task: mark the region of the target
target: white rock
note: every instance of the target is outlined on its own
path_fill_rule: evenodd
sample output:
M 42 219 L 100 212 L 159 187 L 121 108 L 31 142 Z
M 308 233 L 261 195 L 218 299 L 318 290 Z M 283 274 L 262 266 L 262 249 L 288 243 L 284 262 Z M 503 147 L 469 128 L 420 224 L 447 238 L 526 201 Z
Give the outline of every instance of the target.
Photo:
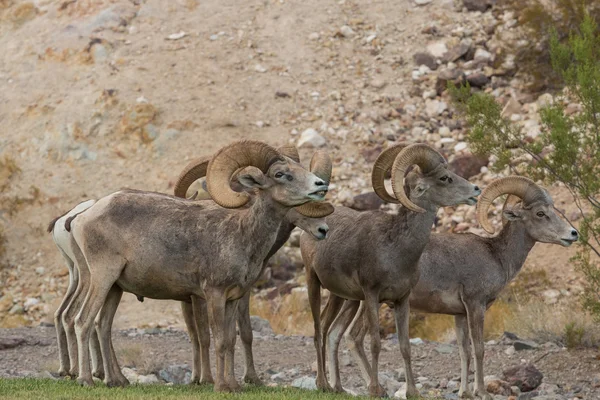
M 436 90 L 425 90 L 422 95 L 423 99 L 432 99 L 436 97 L 437 95 L 437 94 Z
M 467 149 L 468 146 L 466 142 L 458 142 L 454 147 L 455 152 L 459 152 Z
M 214 34 L 212 35 L 208 38 L 212 41 L 214 41 L 218 40 L 219 36 L 220 35 Z
M 493 57 L 491 53 L 481 48 L 477 48 L 475 52 L 474 57 L 474 61 L 477 62 L 482 62 L 487 63 L 491 61 Z
M 130 368 L 126 367 L 125 366 L 122 370 L 123 375 L 128 379 L 131 384 L 138 383 L 139 377 L 139 376 L 136 371 Z
M 26 299 L 23 305 L 24 309 L 26 310 L 31 307 L 39 303 L 40 301 L 39 299 L 31 297 Z
M 409 339 L 410 344 L 415 345 L 419 345 L 424 344 L 424 341 L 420 338 L 413 338 Z
M 514 347 L 512 346 L 508 347 L 504 352 L 506 352 L 504 353 L 510 356 L 514 355 L 516 351 Z
M 435 42 L 428 45 L 427 46 L 427 51 L 436 58 L 441 58 L 447 53 L 448 49 L 445 43 L 441 41 L 437 42 Z
M 451 135 L 451 131 L 449 127 L 443 126 L 439 128 L 438 133 L 441 137 L 450 137 Z
M 405 399 L 407 399 L 406 392 L 407 388 L 407 384 L 403 382 L 400 387 L 394 394 L 394 398 Z
M 315 129 L 309 128 L 302 132 L 298 141 L 297 146 L 301 148 L 317 148 L 325 146 L 327 143 L 326 139 L 318 133 Z
M 258 64 L 254 67 L 255 71 L 256 71 L 260 73 L 264 73 L 267 72 L 267 69 L 263 66 L 259 64 Z
M 352 37 L 356 34 L 355 33 L 353 30 L 353 29 L 346 25 L 345 25 L 340 28 L 340 32 L 343 36 L 347 38 Z
M 437 100 L 433 100 L 427 99 L 425 103 L 425 110 L 426 112 L 429 117 L 435 117 L 440 115 L 447 109 L 447 105 L 445 102 Z
M 138 381 L 136 381 L 140 384 L 155 384 L 159 383 L 159 381 L 156 375 L 152 374 L 148 374 L 150 375 L 139 375 L 138 377 Z
M 554 101 L 552 94 L 548 93 L 547 93 L 540 95 L 537 100 L 537 103 L 540 108 L 546 107 L 551 105 L 555 102 Z
M 184 31 L 180 31 L 180 32 L 172 34 L 167 37 L 168 40 L 178 40 L 186 36 L 186 34 Z
M 371 43 L 373 40 L 377 38 L 377 34 L 373 34 L 369 36 L 365 39 L 366 43 Z
M 414 0 L 416 5 L 421 6 L 428 4 L 432 2 L 432 0 Z
M 42 275 L 45 273 L 45 268 L 43 267 L 37 267 L 35 270 L 37 274 Z
M 440 141 L 441 144 L 449 144 L 455 142 L 455 139 L 451 137 L 444 137 L 446 138 L 441 138 Z
M 313 32 L 308 36 L 309 40 L 313 40 L 314 41 L 319 39 L 320 38 L 320 34 L 317 32 Z
M 382 79 L 379 79 L 375 78 L 377 79 L 372 80 L 370 84 L 373 87 L 377 89 L 381 89 L 386 86 L 386 82 Z
M 316 379 L 312 377 L 311 377 L 306 376 L 295 379 L 290 386 L 294 387 L 307 390 L 316 390 L 317 388 L 316 383 Z

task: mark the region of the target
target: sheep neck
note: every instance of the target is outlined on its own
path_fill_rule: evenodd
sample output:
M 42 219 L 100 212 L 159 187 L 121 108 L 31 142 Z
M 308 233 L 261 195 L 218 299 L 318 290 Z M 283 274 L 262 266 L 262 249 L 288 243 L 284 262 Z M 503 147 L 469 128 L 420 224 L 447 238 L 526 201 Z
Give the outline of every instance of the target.
M 268 243 L 269 248 L 273 245 L 281 224 L 285 216 L 289 210 L 289 207 L 283 205 L 273 200 L 270 195 L 261 191 L 255 194 L 255 199 L 250 208 L 247 208 L 245 218 L 241 219 L 240 224 L 242 229 L 245 233 L 246 238 L 254 241 L 258 238 L 269 238 Z M 263 246 L 259 246 L 255 249 L 259 250 Z
M 411 211 L 404 207 L 402 207 L 393 219 L 392 229 L 390 231 L 390 239 L 395 242 L 395 248 L 398 253 L 398 257 L 401 257 L 408 265 L 412 265 L 413 269 L 416 270 L 420 256 L 425 247 L 429 241 L 430 235 L 437 211 L 435 207 L 426 207 L 424 213 L 419 213 Z M 408 253 L 406 249 L 412 249 Z
M 501 232 L 496 236 L 490 239 L 491 248 L 496 257 L 499 261 L 505 273 L 507 283 L 513 279 L 522 268 L 527 257 L 536 242 L 527 232 L 523 223 L 519 222 L 507 222 L 504 226 Z

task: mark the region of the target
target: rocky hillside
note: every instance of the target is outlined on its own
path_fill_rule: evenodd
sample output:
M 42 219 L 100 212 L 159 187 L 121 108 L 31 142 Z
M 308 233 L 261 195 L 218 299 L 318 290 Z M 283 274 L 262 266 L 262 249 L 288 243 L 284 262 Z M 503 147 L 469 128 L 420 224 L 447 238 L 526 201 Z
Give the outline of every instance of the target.
M 4 0 L 0 2 L 0 120 L 3 124 L 0 139 L 0 223 L 3 227 L 5 253 L 0 278 L 0 326 L 16 326 L 49 320 L 67 285 L 67 270 L 45 229 L 49 221 L 85 199 L 98 198 L 124 186 L 170 193 L 176 176 L 189 159 L 212 152 L 233 140 L 244 138 L 262 139 L 274 145 L 296 143 L 306 161 L 316 148 L 327 148 L 334 158 L 334 176 L 330 199 L 335 203 L 366 210 L 383 206 L 370 190 L 370 169 L 380 151 L 394 141 L 424 141 L 443 151 L 455 170 L 483 186 L 495 177 L 486 170 L 489 162 L 470 155 L 462 122 L 455 117 L 445 90 L 446 81 L 469 82 L 473 87 L 493 93 L 513 120 L 526 126 L 533 137 L 539 130 L 538 107 L 554 100 L 550 94 L 537 98 L 522 91 L 523 84 L 505 47 L 517 22 L 512 13 L 489 9 L 487 1 L 417 0 L 398 1 L 304 0 L 245 0 L 179 0 L 168 2 L 156 0 L 40 0 L 31 2 Z M 578 278 L 567 263 L 574 250 L 537 245 L 527 268 L 546 268 L 557 298 L 568 298 L 579 291 Z M 117 326 L 182 324 L 175 302 L 147 302 L 142 306 L 128 296 L 118 315 Z M 475 223 L 473 207 L 440 210 L 439 230 L 482 232 Z M 298 249 L 290 246 L 284 252 L 291 271 L 287 276 L 275 268 L 270 276 L 282 282 L 301 274 Z M 558 207 L 570 216 L 575 210 L 559 187 L 551 189 Z

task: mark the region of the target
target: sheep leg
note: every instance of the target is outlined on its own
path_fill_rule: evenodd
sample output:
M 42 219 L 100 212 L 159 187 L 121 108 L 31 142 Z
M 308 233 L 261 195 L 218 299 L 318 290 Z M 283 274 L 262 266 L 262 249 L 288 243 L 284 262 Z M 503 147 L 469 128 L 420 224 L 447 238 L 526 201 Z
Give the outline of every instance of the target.
M 234 369 L 235 365 L 234 361 L 236 337 L 236 325 L 237 309 L 239 300 L 228 300 L 225 305 L 226 338 L 225 357 L 225 378 L 229 388 L 233 391 L 237 391 L 241 390 L 241 386 L 237 381 L 235 377 L 235 373 Z
M 331 326 L 338 315 L 344 303 L 344 299 L 334 295 L 331 292 L 330 295 L 325 306 L 320 315 L 320 317 L 322 328 L 322 343 L 323 347 L 322 352 L 327 355 L 328 337 Z M 332 370 L 330 365 L 328 368 L 330 375 Z
M 468 326 L 467 318 L 464 314 L 455 316 L 455 327 L 458 345 L 459 345 L 459 353 L 461 361 L 461 382 L 459 392 L 458 394 L 459 398 L 473 398 L 473 396 L 470 392 L 468 386 L 468 380 L 470 359 L 471 355 L 470 350 L 470 344 Z
M 365 291 L 364 296 L 365 294 L 364 306 L 371 339 L 371 354 L 372 358 L 371 363 L 371 370 L 369 388 L 369 394 L 374 397 L 384 397 L 388 394 L 382 388 L 379 383 L 378 374 L 378 364 L 381 347 L 381 340 L 379 332 L 379 293 L 369 291 Z
M 215 289 L 205 289 L 205 292 L 211 328 L 215 341 L 216 365 L 216 377 L 214 391 L 232 392 L 235 388 L 230 388 L 225 378 L 225 363 L 227 340 L 230 333 L 226 315 L 226 297 L 223 290 Z
M 406 393 L 407 398 L 420 396 L 415 383 L 411 365 L 411 352 L 409 338 L 409 316 L 410 312 L 409 299 L 409 293 L 404 298 L 399 301 L 394 303 L 394 308 L 395 320 L 399 344 L 405 367 L 406 385 L 407 390 Z M 371 334 L 371 340 L 373 340 L 373 334 Z
M 86 263 L 82 269 L 77 258 L 74 261 L 74 274 L 76 285 L 76 289 L 68 305 L 62 314 L 62 320 L 65 330 L 68 347 L 68 351 L 70 362 L 70 368 L 68 375 L 73 378 L 78 376 L 79 358 L 77 338 L 75 330 L 75 318 L 80 309 L 89 287 L 90 274 Z M 83 256 L 81 256 L 82 261 L 85 263 Z
M 111 288 L 116 279 L 110 279 L 104 282 L 99 276 L 91 275 L 90 286 L 82 306 L 75 320 L 75 328 L 77 336 L 79 357 L 79 376 L 77 381 L 80 385 L 87 386 L 93 386 L 93 382 L 90 367 L 90 359 L 89 344 L 95 318 L 102 307 Z
M 57 335 L 57 339 L 59 358 L 60 363 L 58 373 L 59 376 L 67 376 L 70 369 L 69 351 L 66 330 L 63 324 L 63 315 L 73 297 L 78 285 L 78 275 L 74 265 L 74 261 L 69 258 L 59 246 L 59 250 L 65 261 L 66 261 L 69 273 L 69 284 L 66 292 L 59 306 L 54 315 L 54 321 Z
M 91 337 L 89 345 L 92 363 L 92 376 L 102 380 L 105 378 L 105 371 L 103 363 L 99 338 L 99 335 L 96 329 L 93 329 L 91 333 Z
M 317 275 L 312 268 L 310 268 L 308 262 L 306 265 L 306 276 L 308 292 L 308 297 L 314 324 L 314 343 L 317 354 L 317 370 L 316 385 L 318 389 L 325 391 L 332 392 L 333 390 L 327 381 L 324 358 L 325 358 L 322 333 L 320 324 L 321 302 L 321 295 L 320 291 L 321 285 Z
M 345 391 L 342 386 L 340 375 L 339 361 L 338 356 L 339 346 L 344 333 L 353 320 L 359 307 L 360 301 L 355 301 L 345 300 L 332 294 L 331 293 L 328 305 L 333 301 L 341 306 L 341 310 L 337 315 L 327 333 L 328 345 L 329 370 L 332 381 L 332 386 L 336 392 L 344 393 Z M 331 300 L 335 298 L 340 300 Z
M 198 334 L 193 310 L 193 306 L 191 302 L 189 303 L 182 301 L 180 303 L 184 319 L 188 333 L 193 349 L 193 361 L 192 374 L 190 384 L 196 384 L 200 383 L 200 373 L 201 369 L 200 352 L 199 334 Z
M 473 395 L 481 397 L 484 400 L 492 400 L 492 396 L 488 394 L 485 388 L 483 377 L 484 340 L 483 336 L 484 330 L 484 326 L 485 306 L 478 304 L 468 304 L 463 298 L 463 302 L 467 311 L 467 317 L 471 340 L 475 357 L 475 377 Z
M 105 377 L 104 382 L 108 387 L 121 386 L 126 386 L 130 383 L 120 370 L 118 363 L 112 344 L 112 335 L 111 333 L 113 320 L 119 304 L 122 297 L 123 291 L 119 286 L 113 285 L 110 290 L 103 306 L 96 318 L 95 324 L 99 339 L 100 348 L 104 365 Z
M 252 349 L 253 339 L 253 335 L 251 323 L 249 305 L 250 307 L 250 290 L 239 300 L 237 315 L 237 322 L 239 327 L 240 337 L 243 345 L 245 358 L 245 368 L 243 381 L 255 385 L 262 386 L 263 384 L 258 375 L 255 369 Z
M 200 347 L 200 384 L 210 384 L 214 383 L 211 370 L 210 361 L 210 335 L 208 313 L 206 302 L 205 300 L 197 296 L 192 296 L 192 302 L 194 319 Z

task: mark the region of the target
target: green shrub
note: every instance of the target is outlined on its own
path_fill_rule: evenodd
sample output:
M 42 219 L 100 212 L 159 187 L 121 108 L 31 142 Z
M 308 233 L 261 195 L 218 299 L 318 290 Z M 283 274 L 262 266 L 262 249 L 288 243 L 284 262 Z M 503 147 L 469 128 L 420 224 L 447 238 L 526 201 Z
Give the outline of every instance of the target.
M 551 30 L 555 31 L 560 42 L 568 41 L 570 32 L 577 32 L 582 24 L 586 15 L 590 15 L 595 21 L 600 21 L 600 1 L 596 0 L 533 0 L 529 1 L 515 0 L 504 0 L 499 3 L 500 8 L 508 11 L 512 11 L 517 18 L 519 26 L 517 32 L 519 42 L 515 41 L 510 50 L 515 53 L 515 60 L 520 72 L 528 76 L 530 89 L 534 91 L 556 88 L 558 75 L 551 65 Z
M 600 255 L 600 201 L 598 196 L 600 191 L 600 37 L 597 25 L 590 15 L 586 14 L 578 30 L 571 33 L 567 41 L 563 44 L 556 29 L 550 36 L 550 55 L 552 67 L 566 86 L 567 101 L 557 101 L 541 110 L 542 133 L 533 140 L 521 128 L 502 116 L 502 109 L 492 96 L 484 93 L 471 93 L 469 86 L 460 88 L 450 87 L 450 93 L 460 114 L 464 116 L 470 129 L 468 140 L 474 152 L 484 155 L 494 155 L 498 158 L 493 167 L 499 171 L 509 167 L 513 173 L 525 173 L 535 179 L 540 179 L 550 183 L 560 182 L 570 191 L 581 217 L 580 230 L 581 235 L 579 251 L 573 261 L 586 278 L 586 282 L 582 299 L 584 308 L 600 320 L 600 267 L 597 260 Z M 567 102 L 578 102 L 582 107 L 582 112 L 568 116 L 563 105 Z

